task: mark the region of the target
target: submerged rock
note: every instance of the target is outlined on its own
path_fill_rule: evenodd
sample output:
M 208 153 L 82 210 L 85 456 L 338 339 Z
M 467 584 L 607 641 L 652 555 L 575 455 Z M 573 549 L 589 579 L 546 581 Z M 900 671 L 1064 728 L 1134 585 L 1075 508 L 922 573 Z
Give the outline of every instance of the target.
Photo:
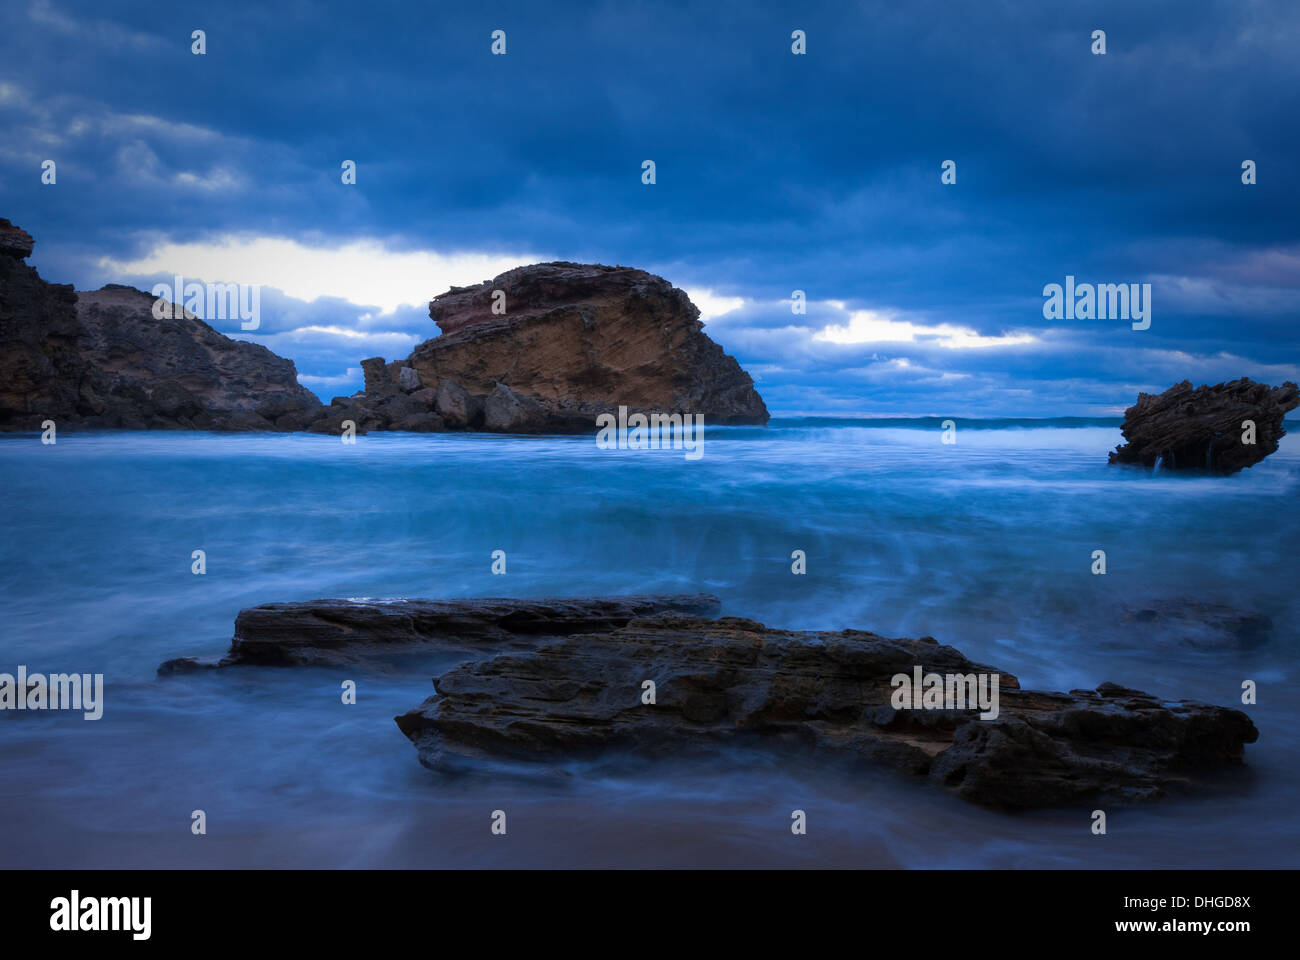
M 1271 619 L 1265 615 L 1224 604 L 1199 601 L 1187 598 L 1150 603 L 1140 608 L 1127 609 L 1122 615 L 1121 622 L 1139 630 L 1142 638 L 1163 645 L 1209 651 L 1244 650 L 1260 646 L 1269 641 L 1273 626 Z
M 1258 731 L 1242 711 L 1187 701 L 1166 701 L 1107 682 L 1094 691 L 1042 692 L 1022 690 L 1016 677 L 977 663 L 932 638 L 892 639 L 865 631 L 807 632 L 781 630 L 739 618 L 709 619 L 720 603 L 709 595 L 522 600 L 331 600 L 263 605 L 240 612 L 231 649 L 220 661 L 180 658 L 162 664 L 160 675 L 235 665 L 392 666 L 403 654 L 448 651 L 464 658 L 433 681 L 436 695 L 395 720 L 428 768 L 447 773 L 472 768 L 486 759 L 548 763 L 624 749 L 660 755 L 697 747 L 785 745 L 823 750 L 921 775 L 969 800 L 1001 808 L 1052 806 L 1095 797 L 1126 801 L 1152 798 L 1206 770 L 1238 764 Z M 996 701 L 926 704 L 936 709 L 904 709 L 894 699 L 897 675 L 971 681 L 988 694 L 996 677 Z
M 612 630 L 638 617 L 667 612 L 708 613 L 718 610 L 718 598 L 705 594 L 684 595 L 517 599 L 494 598 L 454 600 L 400 599 L 336 599 L 266 604 L 242 610 L 237 616 L 231 648 L 215 666 L 258 665 L 338 666 L 427 648 L 496 650 L 518 646 L 531 647 L 542 637 Z M 183 672 L 213 664 L 187 656 L 164 662 L 159 673 Z
M 395 721 L 430 769 L 455 772 L 486 756 L 532 761 L 588 755 L 617 747 L 666 754 L 692 744 L 781 742 L 848 754 L 928 777 L 969 801 L 1005 808 L 1052 806 L 1092 797 L 1129 801 L 1152 798 L 1198 771 L 1242 761 L 1244 745 L 1258 738 L 1251 720 L 1241 711 L 1186 701 L 1165 701 L 1108 683 L 1093 691 L 1046 693 L 1021 690 L 1015 677 L 1001 673 L 997 718 L 980 720 L 975 709 L 898 710 L 890 703 L 897 674 L 988 675 L 996 672 L 931 639 L 891 639 L 855 630 L 818 633 L 775 630 L 749 620 L 663 617 L 638 620 L 611 632 L 556 638 L 529 650 L 459 664 L 433 681 L 437 695 Z M 655 703 L 642 702 L 645 681 L 655 682 Z
M 1289 381 L 1276 388 L 1243 378 L 1233 381 L 1194 388 L 1190 381 L 1182 381 L 1159 395 L 1140 393 L 1136 404 L 1126 411 L 1122 432 L 1126 441 L 1108 456 L 1111 464 L 1138 464 L 1151 468 L 1231 474 L 1254 465 L 1278 449 L 1278 441 L 1286 432 L 1283 423 L 1286 414 L 1300 405 L 1300 387 Z M 1253 422 L 1253 434 L 1245 423 Z

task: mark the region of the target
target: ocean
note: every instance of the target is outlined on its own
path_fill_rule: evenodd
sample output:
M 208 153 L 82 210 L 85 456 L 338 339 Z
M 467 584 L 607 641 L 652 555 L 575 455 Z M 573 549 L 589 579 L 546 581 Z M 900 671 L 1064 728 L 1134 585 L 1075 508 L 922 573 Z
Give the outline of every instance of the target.
M 166 432 L 63 434 L 49 447 L 35 435 L 0 437 L 5 526 L 0 568 L 6 609 L 0 636 L 0 671 L 104 673 L 104 716 L 95 722 L 65 711 L 0 713 L 0 867 L 723 867 L 1300 867 L 1300 707 L 1290 685 L 1297 657 L 1300 434 L 1258 466 L 1227 478 L 1108 467 L 1106 454 L 1121 440 L 1118 420 L 957 421 L 955 444 L 942 444 L 940 420 L 775 419 L 768 427 L 708 428 L 699 460 L 673 450 L 598 450 L 592 437 L 372 434 L 346 446 L 337 437 Z M 169 657 L 224 653 L 239 609 L 260 603 L 332 597 L 536 597 L 702 591 L 720 596 L 724 613 L 793 629 L 861 628 L 892 636 L 931 636 L 1038 689 L 1069 690 L 1111 681 L 1163 696 L 1239 706 L 1243 680 L 1258 684 L 1258 704 L 1246 708 L 1261 732 L 1241 766 L 1156 802 L 1108 810 L 1108 834 L 1092 835 L 1091 805 L 1013 815 L 979 808 L 887 768 L 748 749 L 654 761 L 631 755 L 446 779 L 424 769 L 392 720 L 432 693 L 431 677 L 459 658 L 441 653 L 397 671 L 244 668 L 157 679 L 156 666 Z M 1136 610 L 1181 610 L 1190 599 L 1270 617 L 1272 632 L 1243 643 L 1187 638 L 1184 625 L 1134 616 Z M 491 835 L 490 816 L 499 808 L 509 815 L 507 836 Z M 791 835 L 791 810 L 807 811 L 808 835 Z M 357 704 L 341 704 L 340 682 L 357 681 Z M 806 552 L 807 574 L 791 573 L 793 551 Z M 191 833 L 193 811 L 205 812 L 207 834 Z M 1093 574 L 1094 550 L 1106 551 L 1106 575 Z M 191 573 L 193 551 L 205 551 L 206 573 Z M 505 551 L 506 573 L 491 573 L 495 550 Z

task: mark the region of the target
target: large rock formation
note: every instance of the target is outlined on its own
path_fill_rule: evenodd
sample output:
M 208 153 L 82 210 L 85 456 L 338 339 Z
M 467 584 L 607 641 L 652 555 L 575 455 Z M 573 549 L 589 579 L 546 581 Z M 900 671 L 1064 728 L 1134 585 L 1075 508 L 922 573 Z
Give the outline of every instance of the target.
M 76 295 L 71 285 L 49 284 L 42 280 L 36 270 L 22 261 L 34 250 L 31 236 L 0 217 L 0 430 L 36 430 L 46 418 L 61 424 L 73 421 L 78 410 L 80 385 L 89 373 L 89 365 L 77 346 L 82 331 L 76 313 Z
M 556 263 L 520 267 L 473 288 L 454 288 L 431 302 L 430 314 L 444 332 L 419 346 L 404 362 L 364 359 L 365 391 L 324 406 L 297 381 L 293 363 L 256 344 L 229 339 L 179 307 L 155 318 L 152 295 L 119 284 L 79 295 L 69 287 L 46 283 L 22 260 L 33 251 L 32 236 L 0 219 L 0 429 L 32 430 L 49 418 L 61 427 L 124 429 L 306 430 L 337 435 L 349 425 L 358 432 L 480 430 L 510 433 L 595 432 L 599 414 L 619 411 L 703 415 L 705 424 L 765 423 L 769 415 L 748 374 L 703 332 L 698 312 L 685 293 L 658 277 L 632 268 Z
M 93 292 L 75 293 L 71 286 L 46 283 L 23 259 L 33 248 L 31 237 L 0 219 L 0 406 L 0 430 L 37 430 L 45 419 L 53 420 L 59 428 L 263 430 L 296 430 L 322 415 L 323 409 L 316 397 L 297 382 L 294 364 L 259 345 L 233 340 L 177 307 L 172 320 L 154 317 L 154 296 L 130 287 L 110 285 Z
M 596 431 L 596 416 L 626 406 L 629 411 L 702 414 L 706 424 L 766 424 L 769 415 L 748 374 L 703 332 L 698 310 L 684 293 L 659 277 L 631 268 L 558 262 L 519 267 L 474 287 L 454 288 L 431 301 L 430 313 L 443 335 L 421 343 L 405 361 L 385 364 L 381 358 L 367 359 L 365 396 L 360 405 L 379 414 L 395 394 L 420 395 L 433 390 L 427 411 L 441 418 L 444 426 L 516 433 Z
M 436 695 L 395 720 L 426 766 L 445 773 L 471 768 L 487 759 L 527 763 L 588 756 L 620 748 L 659 754 L 713 745 L 815 748 L 883 764 L 927 778 L 972 801 L 1004 808 L 1049 806 L 1096 798 L 1127 801 L 1149 799 L 1214 767 L 1238 764 L 1258 733 L 1246 713 L 1187 701 L 1163 701 L 1107 682 L 1093 691 L 1046 693 L 1021 690 L 1016 677 L 974 662 L 932 639 L 890 639 L 866 631 L 804 632 L 771 629 L 748 619 L 699 617 L 717 608 L 716 597 L 678 596 L 551 600 L 333 600 L 260 606 L 240 613 L 230 654 L 217 664 L 184 657 L 161 665 L 160 674 L 174 674 L 206 666 L 259 665 L 378 666 L 413 651 L 448 650 L 465 658 L 433 681 Z M 998 716 L 981 720 L 978 709 L 895 709 L 893 677 L 917 670 L 946 677 L 999 674 Z M 655 682 L 654 703 L 645 702 L 645 680 Z
M 237 430 L 300 430 L 324 409 L 314 394 L 298 383 L 294 363 L 258 344 L 227 338 L 203 321 L 176 306 L 173 318 L 156 319 L 154 313 L 155 296 L 130 287 L 109 285 L 98 291 L 77 293 L 77 313 L 83 331 L 78 346 L 96 374 L 80 391 L 88 426 Z
M 1300 389 L 1292 381 L 1275 388 L 1243 378 L 1234 381 L 1194 388 L 1186 379 L 1158 395 L 1140 393 L 1136 404 L 1126 410 L 1122 432 L 1126 442 L 1109 455 L 1110 464 L 1135 464 L 1172 470 L 1188 470 L 1232 474 L 1257 463 L 1278 449 L 1278 441 L 1286 432 L 1282 424 L 1286 414 L 1300 405 Z M 1245 420 L 1254 422 L 1254 444 L 1243 441 L 1247 431 Z

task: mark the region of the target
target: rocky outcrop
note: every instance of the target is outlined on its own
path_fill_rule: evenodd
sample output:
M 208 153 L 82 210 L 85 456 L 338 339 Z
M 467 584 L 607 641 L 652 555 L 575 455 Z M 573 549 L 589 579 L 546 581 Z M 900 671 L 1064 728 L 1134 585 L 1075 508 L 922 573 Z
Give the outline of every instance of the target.
M 0 218 L 0 429 L 33 430 L 48 418 L 61 427 L 122 429 L 305 430 L 332 435 L 345 432 L 479 430 L 507 433 L 595 432 L 600 413 L 700 414 L 706 424 L 766 423 L 769 415 L 748 374 L 707 336 L 687 295 L 659 277 L 629 268 L 554 262 L 517 268 L 476 287 L 451 289 L 429 305 L 443 334 L 420 345 L 406 361 L 362 360 L 365 390 L 324 405 L 297 381 L 293 363 L 256 344 L 229 339 L 178 306 L 162 318 L 154 316 L 154 296 L 119 284 L 86 294 L 45 282 L 23 260 L 35 246 L 30 235 Z
M 868 632 L 809 633 L 775 630 L 749 620 L 668 617 L 635 621 L 608 634 L 561 637 L 532 650 L 463 663 L 434 680 L 437 695 L 396 721 L 418 749 L 422 763 L 435 770 L 456 771 L 487 755 L 525 761 L 586 755 L 618 747 L 665 754 L 692 744 L 782 742 L 856 756 L 927 777 L 971 801 L 1007 808 L 1052 806 L 1092 797 L 1131 801 L 1154 797 L 1199 770 L 1241 761 L 1244 746 L 1258 736 L 1249 718 L 1240 711 L 1183 701 L 1169 702 L 1111 684 L 1066 694 L 1022 691 L 1015 677 L 1001 673 L 998 717 L 983 721 L 974 710 L 896 710 L 891 704 L 891 677 L 921 669 L 946 676 L 997 673 L 932 640 L 888 639 Z M 656 703 L 643 703 L 643 683 L 656 684 Z
M 8 220 L 0 217 L 0 257 L 24 259 L 32 253 L 34 248 L 34 241 L 30 234 L 14 225 Z
M 1286 432 L 1282 424 L 1286 414 L 1300 405 L 1300 387 L 1289 381 L 1276 388 L 1243 378 L 1233 381 L 1195 388 L 1186 380 L 1157 395 L 1141 393 L 1136 404 L 1126 410 L 1122 432 L 1126 441 L 1108 456 L 1111 464 L 1138 464 L 1150 468 L 1231 474 L 1254 465 L 1278 449 L 1278 441 Z M 1246 425 L 1246 420 L 1254 423 L 1253 443 Z
M 323 408 L 315 396 L 298 383 L 293 363 L 256 344 L 231 339 L 177 307 L 172 318 L 154 317 L 154 296 L 130 287 L 110 285 L 93 292 L 75 293 L 71 286 L 46 283 L 23 259 L 33 248 L 31 237 L 0 219 L 0 401 L 0 430 L 34 430 L 48 418 L 60 428 L 254 430 L 298 430 L 321 415 Z
M 364 361 L 366 389 L 360 405 L 375 408 L 396 391 L 435 390 L 436 403 L 427 410 L 438 415 L 449 429 L 480 429 L 507 433 L 595 432 L 597 416 L 627 407 L 629 411 L 702 414 L 707 425 L 767 423 L 768 412 L 749 375 L 703 332 L 698 312 L 685 293 L 659 277 L 631 268 L 558 262 L 519 267 L 475 287 L 454 288 L 431 301 L 430 312 L 443 334 L 421 344 L 405 361 L 386 364 L 381 357 Z
M 77 293 L 77 312 L 82 329 L 79 347 L 95 374 L 80 390 L 86 426 L 118 428 L 159 428 L 284 431 L 302 429 L 324 409 L 315 395 L 298 383 L 294 364 L 260 345 L 228 338 L 177 306 L 174 318 L 155 318 L 153 295 L 127 286 L 109 285 L 97 291 Z
M 894 639 L 863 631 L 804 632 L 773 629 L 747 619 L 702 617 L 717 610 L 717 598 L 699 595 L 555 600 L 335 600 L 265 605 L 240 612 L 230 653 L 217 663 L 184 658 L 163 663 L 159 673 L 170 674 L 211 666 L 256 665 L 350 666 L 386 664 L 411 651 L 452 650 L 464 659 L 434 680 L 435 696 L 395 719 L 425 765 L 439 772 L 459 772 L 487 760 L 531 764 L 630 750 L 656 755 L 712 746 L 814 748 L 919 775 L 973 802 L 1004 808 L 1052 806 L 1090 799 L 1148 800 L 1213 768 L 1238 764 L 1258 731 L 1242 711 L 1187 701 L 1166 701 L 1107 682 L 1094 690 L 1049 693 L 1022 690 L 1016 677 L 975 662 L 932 638 Z M 979 708 L 895 709 L 893 678 L 917 672 L 950 678 L 998 675 L 997 716 L 982 720 Z M 647 680 L 654 682 L 653 702 L 647 702 Z
M 80 386 L 91 370 L 78 345 L 81 329 L 76 311 L 76 295 L 71 285 L 48 284 L 22 259 L 31 254 L 34 244 L 31 236 L 0 218 L 0 430 L 36 430 L 47 419 L 63 425 L 77 418 Z
M 401 599 L 335 599 L 261 605 L 239 612 L 230 649 L 222 659 L 177 658 L 160 665 L 160 673 L 172 673 L 213 666 L 267 665 L 334 666 L 357 663 L 424 648 L 496 650 L 534 646 L 539 638 L 612 630 L 639 617 L 671 612 L 700 614 L 718 611 L 719 600 L 710 594 L 685 595 L 518 599 L 495 598 L 454 600 Z

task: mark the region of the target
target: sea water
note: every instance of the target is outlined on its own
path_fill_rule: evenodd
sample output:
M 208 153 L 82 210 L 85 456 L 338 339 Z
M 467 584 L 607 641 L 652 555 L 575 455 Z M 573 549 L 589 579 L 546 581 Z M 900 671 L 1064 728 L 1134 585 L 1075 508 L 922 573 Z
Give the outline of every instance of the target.
M 1266 462 L 1229 478 L 1108 466 L 1106 455 L 1120 440 L 1118 421 L 960 421 L 949 445 L 938 421 L 784 420 L 763 428 L 710 428 L 698 461 L 674 451 L 599 449 L 590 437 L 374 434 L 344 445 L 338 437 L 157 432 L 9 436 L 0 439 L 0 487 L 4 500 L 0 672 L 104 674 L 103 717 L 93 722 L 74 712 L 0 712 L 0 867 L 217 866 L 794 866 L 1015 867 L 1300 866 L 1300 703 L 1295 696 L 1300 443 L 1292 434 Z M 392 671 L 245 668 L 158 679 L 155 668 L 168 657 L 224 653 L 239 609 L 260 603 L 334 597 L 585 596 L 702 591 L 718 595 L 724 612 L 791 629 L 861 628 L 892 636 L 932 636 L 1034 688 L 1068 690 L 1111 681 L 1157 694 L 1241 707 L 1242 681 L 1257 683 L 1259 742 L 1246 748 L 1246 763 L 1151 804 L 1110 808 L 1106 836 L 1092 835 L 1092 804 L 1012 815 L 983 809 L 887 768 L 747 749 L 654 761 L 620 754 L 581 764 L 550 760 L 528 775 L 488 768 L 451 780 L 425 770 L 392 719 L 432 694 L 431 678 L 460 658 L 436 653 Z M 1177 610 L 1187 599 L 1269 616 L 1274 630 L 1256 643 L 1189 643 L 1167 621 L 1133 621 L 1135 609 Z M 507 836 L 491 834 L 492 811 L 507 811 Z M 806 811 L 807 836 L 790 833 L 794 809 Z M 356 705 L 342 703 L 342 681 L 357 682 Z M 807 574 L 791 573 L 795 550 L 805 551 Z M 492 574 L 494 551 L 504 551 L 506 574 Z M 1094 551 L 1105 550 L 1106 574 L 1094 574 Z M 204 550 L 206 573 L 192 573 L 195 550 Z M 195 811 L 203 811 L 207 833 L 193 833 Z

